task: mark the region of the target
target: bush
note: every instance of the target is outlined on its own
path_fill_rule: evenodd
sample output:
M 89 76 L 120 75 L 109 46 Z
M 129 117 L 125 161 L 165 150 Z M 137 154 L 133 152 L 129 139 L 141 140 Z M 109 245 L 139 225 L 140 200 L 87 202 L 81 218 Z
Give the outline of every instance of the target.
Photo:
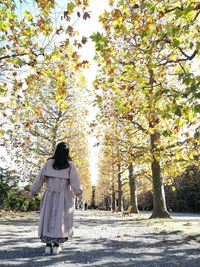
M 7 193 L 5 197 L 1 206 L 1 208 L 8 210 L 23 211 L 32 211 L 39 210 L 40 204 L 40 197 L 38 196 L 31 200 L 26 197 L 28 196 L 25 196 L 19 193 L 17 188 L 14 189 L 11 189 L 6 192 Z
M 142 192 L 142 193 L 138 195 L 138 206 L 139 210 L 151 211 L 153 208 L 153 193 L 150 191 L 145 191 L 147 192 Z
M 3 204 L 5 199 L 8 197 L 8 193 L 9 187 L 7 185 L 0 183 L 0 208 L 3 208 Z
M 171 186 L 169 185 L 165 187 L 166 196 L 166 200 L 168 208 L 174 211 L 191 212 L 200 212 L 200 171 L 197 166 L 191 165 L 193 166 L 188 166 L 184 172 L 181 175 L 174 178 L 173 184 Z
M 7 210 L 24 211 L 30 211 L 39 210 L 40 204 L 40 197 L 36 195 L 36 199 L 30 200 L 27 196 L 23 195 L 19 192 L 18 185 L 19 178 L 14 171 L 7 169 L 1 168 L 0 166 L 0 208 L 3 209 Z M 29 191 L 30 187 L 28 184 L 24 189 Z

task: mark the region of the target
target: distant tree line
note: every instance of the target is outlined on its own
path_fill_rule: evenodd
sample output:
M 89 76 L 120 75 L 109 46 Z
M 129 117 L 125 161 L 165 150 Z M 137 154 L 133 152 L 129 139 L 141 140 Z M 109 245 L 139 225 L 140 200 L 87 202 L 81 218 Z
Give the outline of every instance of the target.
M 172 212 L 200 212 L 200 170 L 196 165 L 192 165 L 187 167 L 183 173 L 173 179 L 171 184 L 165 184 L 166 203 L 168 211 Z M 151 211 L 153 208 L 153 194 L 152 190 L 143 189 L 138 195 L 137 198 L 137 209 L 145 211 Z M 100 209 L 107 209 L 107 210 L 111 209 L 111 205 L 112 201 L 111 198 L 108 194 L 99 204 Z M 126 210 L 131 203 L 130 197 L 124 194 L 123 200 L 124 206 Z M 116 197 L 116 206 L 118 206 L 118 200 Z

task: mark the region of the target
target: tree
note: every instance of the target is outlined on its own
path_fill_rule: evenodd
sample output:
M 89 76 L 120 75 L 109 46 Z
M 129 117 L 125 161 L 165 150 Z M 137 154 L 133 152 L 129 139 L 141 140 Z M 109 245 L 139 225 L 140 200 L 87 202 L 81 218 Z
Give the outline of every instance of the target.
M 87 191 L 84 196 L 88 200 L 91 195 L 91 185 L 89 180 L 88 155 L 87 141 L 84 120 L 87 112 L 82 98 L 86 93 L 85 80 L 80 70 L 88 66 L 87 60 L 81 60 L 78 49 L 87 42 L 86 38 L 78 34 L 74 27 L 76 20 L 87 20 L 90 16 L 87 10 L 89 2 L 84 0 L 65 1 L 64 8 L 59 8 L 59 1 L 43 0 L 22 2 L 23 1 L 2 1 L 0 9 L 1 15 L 0 29 L 2 33 L 0 39 L 2 46 L 0 50 L 0 67 L 1 71 L 0 94 L 4 100 L 2 107 L 2 122 L 0 132 L 4 144 L 9 145 L 9 153 L 14 159 L 22 178 L 33 178 L 44 159 L 52 155 L 57 142 L 64 140 L 70 141 L 72 155 L 76 158 L 80 158 L 78 164 L 84 187 Z M 81 105 L 82 111 L 77 107 Z M 82 115 L 83 120 L 79 121 Z
M 77 158 L 79 168 L 84 188 L 87 187 L 87 194 L 84 195 L 90 197 L 91 188 L 89 189 L 90 184 L 89 180 L 87 136 L 84 130 L 86 126 L 83 121 L 80 121 L 80 116 L 85 117 L 87 113 L 86 108 L 83 103 L 80 110 L 79 105 L 85 96 L 85 80 L 80 70 L 76 70 L 76 62 L 71 61 L 66 57 L 66 53 L 74 53 L 68 48 L 67 50 L 55 51 L 45 57 L 45 61 L 41 63 L 36 74 L 31 74 L 26 77 L 26 87 L 21 88 L 21 95 L 18 91 L 12 93 L 12 100 L 8 104 L 10 124 L 9 138 L 7 142 L 9 148 L 9 152 L 19 169 L 22 177 L 29 180 L 30 176 L 34 177 L 42 163 L 48 158 L 52 156 L 55 150 L 56 144 L 62 141 L 67 141 L 70 145 L 70 149 L 73 157 Z
M 90 16 L 86 9 L 89 5 L 88 1 L 65 1 L 65 9 L 60 8 L 58 1 L 44 0 L 40 0 L 33 3 L 29 1 L 24 3 L 20 1 L 5 1 L 3 0 L 0 7 L 1 19 L 1 24 L 0 29 L 2 33 L 1 37 L 1 42 L 2 46 L 0 52 L 0 58 L 2 71 L 13 70 L 13 68 L 19 69 L 24 65 L 28 65 L 33 67 L 37 65 L 37 61 L 46 54 L 51 51 L 56 47 L 58 48 L 69 44 L 69 37 L 74 37 L 75 33 L 74 29 L 71 24 L 75 23 L 71 20 L 75 13 L 77 18 L 86 20 Z M 72 41 L 77 47 L 81 45 L 75 37 Z M 82 44 L 87 41 L 82 40 Z M 16 72 L 14 76 L 18 75 Z
M 184 128 L 195 124 L 198 107 L 195 95 L 199 84 L 197 75 L 192 74 L 192 69 L 190 64 L 198 54 L 199 48 L 196 26 L 200 5 L 186 1 L 170 4 L 166 1 L 160 3 L 156 1 L 147 2 L 141 1 L 110 1 L 112 6 L 111 11 L 104 13 L 100 19 L 106 32 L 105 36 L 96 32 L 92 37 L 96 44 L 97 58 L 101 71 L 95 83 L 95 87 L 102 90 L 101 102 L 107 103 L 107 91 L 112 91 L 114 107 L 119 115 L 131 124 L 135 131 L 139 131 L 143 141 L 139 148 L 139 152 L 146 151 L 145 162 L 149 162 L 151 166 L 154 196 L 154 210 L 151 217 L 169 217 L 166 207 L 163 183 L 163 174 L 166 170 L 165 166 L 171 162 L 179 164 L 181 158 L 182 163 L 192 141 L 189 132 L 183 133 Z M 181 132 L 186 138 L 180 141 Z M 192 159 L 186 158 L 187 163 Z M 137 147 L 134 141 L 133 147 Z M 193 105 L 190 104 L 189 99 Z
M 1 32 L 0 40 L 1 44 L 0 53 L 0 68 L 1 72 L 0 81 L 0 97 L 8 99 L 11 93 L 16 93 L 19 88 L 23 86 L 24 77 L 28 75 L 27 72 L 36 73 L 38 78 L 37 67 L 45 60 L 48 55 L 55 51 L 54 56 L 55 58 L 57 52 L 60 51 L 69 46 L 77 49 L 73 51 L 73 58 L 77 68 L 81 68 L 81 66 L 87 64 L 87 61 L 80 62 L 78 59 L 78 49 L 87 42 L 87 39 L 78 35 L 74 28 L 75 20 L 87 20 L 90 16 L 87 11 L 88 1 L 81 1 L 77 0 L 73 1 L 65 1 L 64 7 L 59 7 L 59 3 L 56 1 L 47 0 L 29 1 L 5 1 L 3 0 L 0 7 L 0 16 L 1 24 L 0 28 Z M 4 109 L 4 102 L 1 98 L 1 103 L 2 119 L 6 118 L 7 114 Z M 0 135 L 6 134 L 6 130 L 4 126 L 4 120 L 2 120 Z M 58 90 L 58 94 L 63 92 Z M 34 75 L 29 77 L 34 78 Z

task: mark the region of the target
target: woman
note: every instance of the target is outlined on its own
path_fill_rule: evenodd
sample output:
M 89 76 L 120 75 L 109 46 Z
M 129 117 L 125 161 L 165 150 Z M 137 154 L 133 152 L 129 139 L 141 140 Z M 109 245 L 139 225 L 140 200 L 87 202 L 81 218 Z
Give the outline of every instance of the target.
M 57 145 L 55 153 L 53 157 L 46 161 L 37 179 L 30 189 L 29 196 L 31 198 L 40 190 L 44 182 L 46 182 L 46 188 L 41 202 L 40 209 L 40 215 L 39 228 L 38 233 L 41 241 L 46 243 L 45 254 L 47 255 L 54 254 L 58 254 L 61 250 L 60 243 L 64 243 L 73 233 L 73 215 L 74 205 L 72 197 L 72 190 L 80 199 L 82 195 L 82 188 L 80 183 L 80 179 L 76 171 L 75 165 L 71 160 L 69 154 L 69 146 L 64 142 L 62 142 Z

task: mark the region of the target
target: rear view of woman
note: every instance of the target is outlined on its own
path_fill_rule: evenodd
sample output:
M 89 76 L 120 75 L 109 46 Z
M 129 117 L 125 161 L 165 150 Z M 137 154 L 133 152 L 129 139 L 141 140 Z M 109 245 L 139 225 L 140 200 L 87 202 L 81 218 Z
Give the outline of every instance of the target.
M 47 160 L 42 169 L 37 179 L 30 189 L 29 196 L 31 198 L 40 190 L 44 182 L 46 183 L 46 188 L 41 202 L 40 209 L 40 215 L 39 228 L 38 232 L 41 242 L 46 242 L 45 255 L 55 254 L 59 254 L 61 250 L 60 243 L 64 243 L 73 233 L 73 215 L 74 205 L 72 196 L 72 192 L 76 194 L 80 199 L 82 194 L 82 188 L 80 183 L 80 179 L 78 175 L 74 164 L 71 160 L 69 154 L 69 148 L 68 143 L 62 142 L 57 145 L 56 150 L 54 155 L 51 159 Z

